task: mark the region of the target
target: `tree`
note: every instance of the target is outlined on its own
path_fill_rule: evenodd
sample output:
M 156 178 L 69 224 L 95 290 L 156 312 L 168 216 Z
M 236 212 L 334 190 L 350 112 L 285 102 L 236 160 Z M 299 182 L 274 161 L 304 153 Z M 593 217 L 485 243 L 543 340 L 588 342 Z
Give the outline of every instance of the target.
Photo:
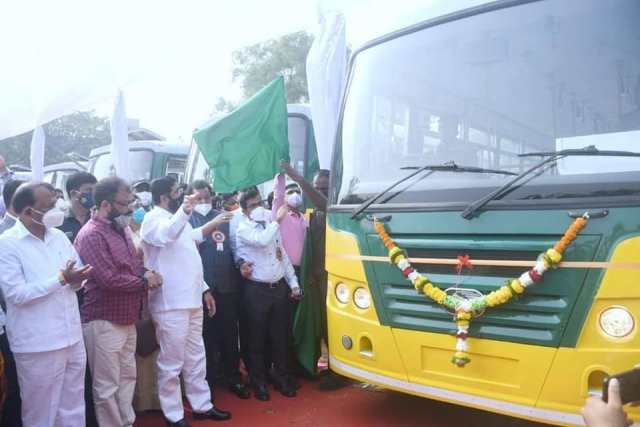
M 232 55 L 233 65 L 233 80 L 241 82 L 244 97 L 249 98 L 279 75 L 284 75 L 287 102 L 292 103 L 308 102 L 308 97 L 306 73 L 306 59 L 314 37 L 307 32 L 301 31 L 263 42 L 234 51 Z
M 110 143 L 110 133 L 109 122 L 107 118 L 98 116 L 91 110 L 90 112 L 77 112 L 52 121 L 43 127 L 46 135 L 45 152 L 45 164 L 50 164 L 69 161 L 68 154 L 73 152 L 87 157 L 92 149 Z M 0 153 L 6 160 L 8 164 L 17 164 L 29 166 L 30 162 L 30 144 L 32 132 L 0 141 Z

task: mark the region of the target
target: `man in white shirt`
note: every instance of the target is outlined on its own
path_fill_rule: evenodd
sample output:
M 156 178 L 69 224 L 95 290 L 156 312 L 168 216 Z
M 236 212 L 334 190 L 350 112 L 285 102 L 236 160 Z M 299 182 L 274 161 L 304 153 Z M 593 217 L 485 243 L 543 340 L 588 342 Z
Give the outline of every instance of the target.
M 86 360 L 77 300 L 75 292 L 82 284 L 91 270 L 90 266 L 75 268 L 76 264 L 80 265 L 79 257 L 64 233 L 56 229 L 64 218 L 64 213 L 56 207 L 55 189 L 51 185 L 42 183 L 31 183 L 19 187 L 13 198 L 13 207 L 18 217 L 17 223 L 0 237 L 0 283 L 7 305 L 7 333 L 15 358 L 22 399 L 22 419 L 25 426 L 41 427 L 58 426 L 81 426 L 85 425 L 84 380 Z
M 4 371 L 8 389 L 6 397 L 1 413 L 0 426 L 7 427 L 22 427 L 21 420 L 21 403 L 14 356 L 12 352 L 5 332 L 6 318 L 5 314 L 6 308 L 6 303 L 0 290 L 0 348 L 4 361 Z M 6 183 L 2 191 L 2 200 L 5 202 L 6 210 L 4 217 L 0 223 L 0 235 L 14 226 L 17 220 L 17 215 L 13 209 L 11 202 L 16 191 L 19 186 L 25 183 L 25 181 L 15 179 Z
M 241 194 L 240 200 L 243 216 L 237 228 L 237 247 L 238 257 L 252 267 L 249 279 L 245 281 L 244 302 L 248 320 L 249 346 L 249 366 L 251 381 L 256 398 L 265 401 L 270 399 L 266 385 L 265 342 L 270 339 L 274 369 L 275 386 L 286 398 L 297 395 L 289 375 L 288 356 L 288 328 L 289 316 L 288 303 L 289 293 L 294 298 L 300 298 L 301 292 L 294 269 L 282 245 L 279 224 L 286 214 L 285 210 L 278 214 L 276 221 L 270 222 L 271 213 L 264 209 L 260 194 L 253 189 Z
M 203 294 L 209 316 L 215 315 L 215 302 L 204 280 L 202 264 L 196 243 L 201 242 L 221 224 L 221 220 L 217 218 L 196 229 L 189 224 L 195 198 L 189 197 L 180 205 L 181 196 L 174 178 L 167 177 L 154 180 L 150 186 L 155 208 L 145 215 L 140 231 L 148 269 L 158 272 L 163 278 L 163 285 L 159 288 L 149 291 L 149 308 L 156 330 L 160 351 L 157 362 L 158 368 L 158 389 L 161 408 L 169 425 L 181 427 L 188 426 L 184 416 L 179 375 L 182 373 L 187 395 L 196 419 L 225 420 L 231 418 L 231 413 L 215 408 L 211 400 L 211 393 L 206 378 L 206 360 L 202 334 L 203 320 Z M 223 221 L 231 219 L 229 214 Z

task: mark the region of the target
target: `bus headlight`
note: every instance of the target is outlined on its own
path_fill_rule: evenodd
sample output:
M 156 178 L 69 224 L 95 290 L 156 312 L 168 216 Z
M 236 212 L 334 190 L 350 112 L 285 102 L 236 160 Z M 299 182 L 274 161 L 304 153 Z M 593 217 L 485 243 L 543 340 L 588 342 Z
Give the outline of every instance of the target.
M 627 336 L 632 333 L 635 327 L 635 322 L 633 317 L 629 311 L 625 308 L 620 306 L 613 306 L 602 311 L 599 317 L 599 325 L 602 331 L 607 335 L 614 338 L 622 338 Z
M 338 301 L 344 304 L 348 303 L 349 301 L 349 288 L 343 283 L 338 283 L 336 286 L 335 290 L 335 294 Z
M 369 308 L 371 300 L 369 292 L 364 288 L 360 287 L 355 290 L 353 298 L 354 302 L 357 307 L 361 309 L 365 309 Z

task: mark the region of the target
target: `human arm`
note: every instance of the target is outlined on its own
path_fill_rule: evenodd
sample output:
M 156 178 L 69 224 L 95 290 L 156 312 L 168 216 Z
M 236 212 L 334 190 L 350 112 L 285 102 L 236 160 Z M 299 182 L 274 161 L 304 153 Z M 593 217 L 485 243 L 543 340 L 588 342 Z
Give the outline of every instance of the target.
M 247 219 L 243 219 L 238 226 L 237 233 L 237 245 L 245 244 L 245 245 L 257 247 L 265 247 L 271 243 L 275 238 L 279 230 L 278 222 L 272 222 L 266 225 L 264 229 L 255 225 Z
M 207 309 L 207 313 L 209 317 L 213 317 L 215 315 L 216 311 L 216 305 L 215 300 L 211 292 L 212 291 L 207 290 L 203 295 L 204 301 L 204 303 Z
M 300 296 L 301 290 L 298 279 L 296 275 L 295 270 L 288 256 L 284 250 L 282 250 L 282 259 L 281 261 L 283 264 L 285 275 L 285 279 L 288 285 L 291 290 L 294 297 Z
M 307 181 L 287 162 L 283 160 L 281 163 L 281 167 L 289 177 L 301 187 L 304 193 L 311 201 L 318 210 L 326 211 L 328 202 L 326 197 L 318 191 Z
M 590 397 L 586 402 L 585 406 L 581 412 L 587 427 L 625 427 L 633 425 L 633 421 L 629 419 L 622 406 L 620 394 L 620 385 L 618 380 L 614 378 L 609 381 L 609 386 L 608 393 L 609 399 L 606 403 L 599 397 Z
M 140 230 L 141 239 L 146 243 L 152 246 L 163 247 L 177 239 L 180 233 L 184 228 L 188 221 L 190 216 L 182 207 L 178 211 L 169 218 L 161 218 L 151 213 L 146 215 Z
M 2 273 L 0 276 L 0 284 L 5 300 L 16 306 L 24 306 L 55 292 L 68 283 L 74 285 L 84 280 L 84 273 L 90 270 L 90 266 L 86 266 L 76 269 L 74 267 L 76 261 L 74 257 L 75 252 L 70 252 L 70 262 L 65 270 L 70 272 L 66 275 L 70 280 L 64 280 L 61 275 L 62 271 L 53 274 L 49 277 L 38 280 L 27 282 L 23 272 L 21 260 L 19 254 L 13 249 L 11 244 L 6 240 L 0 243 L 0 270 Z
M 193 230 L 202 235 L 201 240 L 195 239 L 198 241 L 203 241 L 207 236 L 211 234 L 223 224 L 229 222 L 233 217 L 233 213 L 227 212 L 222 212 L 205 224 L 197 229 Z
M 276 221 L 278 210 L 284 205 L 285 199 L 285 177 L 283 173 L 279 173 L 274 180 L 273 194 L 272 211 L 271 209 L 272 217 L 272 221 Z
M 156 281 L 151 272 L 144 278 L 145 271 L 141 268 L 139 272 L 133 272 L 120 268 L 114 260 L 110 249 L 104 236 L 97 232 L 84 234 L 76 243 L 79 254 L 83 262 L 94 266 L 91 276 L 98 287 L 108 292 L 127 293 L 138 292 L 144 289 L 148 280 L 151 287 L 155 287 Z

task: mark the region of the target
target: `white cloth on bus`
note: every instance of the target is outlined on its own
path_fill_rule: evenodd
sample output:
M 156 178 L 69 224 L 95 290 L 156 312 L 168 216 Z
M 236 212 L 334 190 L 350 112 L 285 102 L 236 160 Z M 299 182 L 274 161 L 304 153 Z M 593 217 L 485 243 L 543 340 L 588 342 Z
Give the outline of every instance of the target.
M 73 345 L 56 350 L 37 352 L 22 353 L 18 352 L 14 353 L 22 402 L 22 419 L 24 427 L 58 427 L 85 426 L 85 406 L 84 393 L 86 358 L 85 348 L 81 340 Z
M 204 413 L 212 409 L 211 391 L 206 380 L 206 360 L 202 334 L 203 320 L 203 309 L 199 308 L 187 310 L 172 310 L 153 313 L 152 316 L 160 349 L 157 361 L 158 371 L 158 388 L 160 403 L 164 415 L 170 422 L 176 422 L 184 418 L 182 395 L 179 375 L 182 374 L 187 398 L 194 412 Z
M 135 325 L 120 325 L 104 320 L 94 320 L 82 325 L 89 365 L 91 371 L 94 406 L 98 424 L 102 426 L 133 426 L 135 419 L 135 413 L 133 407 L 133 399 L 136 383 L 136 361 L 135 357 L 137 333 Z

